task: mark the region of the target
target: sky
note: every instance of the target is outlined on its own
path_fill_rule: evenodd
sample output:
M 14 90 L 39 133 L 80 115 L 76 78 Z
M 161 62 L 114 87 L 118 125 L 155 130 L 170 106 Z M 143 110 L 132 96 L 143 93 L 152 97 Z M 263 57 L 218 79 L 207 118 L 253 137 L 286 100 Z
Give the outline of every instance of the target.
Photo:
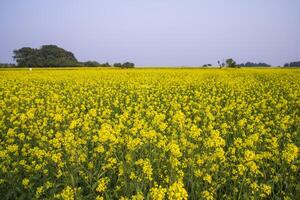
M 0 0 L 0 63 L 13 62 L 12 51 L 22 47 L 30 47 L 37 48 L 45 44 L 54 44 L 74 53 L 77 59 L 81 61 L 93 60 L 112 63 L 130 61 L 139 66 L 197 66 L 205 64 L 211 64 L 216 65 L 218 60 L 223 60 L 231 57 L 239 63 L 248 61 L 257 62 L 264 62 L 274 65 L 282 65 L 287 62 L 300 60 L 300 0 L 147 0 L 12 0 Z

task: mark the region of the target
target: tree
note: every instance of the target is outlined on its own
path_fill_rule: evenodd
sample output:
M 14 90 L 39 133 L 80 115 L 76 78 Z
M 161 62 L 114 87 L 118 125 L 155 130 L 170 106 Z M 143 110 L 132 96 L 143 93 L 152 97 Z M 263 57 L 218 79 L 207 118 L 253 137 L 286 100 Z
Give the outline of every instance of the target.
M 116 63 L 113 65 L 114 67 L 123 68 L 134 68 L 135 66 L 135 64 L 130 62 L 126 62 L 122 64 L 120 63 Z
M 134 68 L 135 64 L 134 66 L 134 63 L 129 62 L 125 62 L 124 64 L 123 62 L 122 68 Z
M 100 64 L 100 67 L 111 67 L 111 65 L 107 62 L 103 64 Z
M 259 62 L 261 63 L 248 62 L 250 61 L 246 62 L 245 64 L 242 63 L 237 66 L 246 67 L 270 67 L 271 65 L 264 63 Z
M 24 47 L 20 49 L 16 50 L 13 51 L 14 55 L 13 57 L 16 61 L 17 62 L 19 67 L 56 67 L 75 66 L 79 66 L 79 64 L 73 53 L 65 50 L 55 45 L 44 45 L 39 49 L 35 49 L 28 47 Z
M 43 45 L 39 50 L 40 56 L 41 54 L 41 59 L 43 60 L 44 64 L 43 66 L 48 67 L 54 67 L 59 66 L 57 67 L 72 66 L 78 66 L 78 62 L 73 53 L 65 50 L 55 45 Z
M 232 68 L 236 68 L 237 66 L 235 61 L 231 58 L 230 58 L 226 60 L 226 63 L 227 67 Z
M 300 67 L 300 61 L 295 61 L 293 62 L 287 63 L 283 66 L 286 67 Z
M 121 68 L 122 66 L 122 64 L 120 63 L 116 63 L 112 66 Z
M 99 67 L 100 65 L 101 64 L 96 61 L 87 61 L 82 63 L 84 64 L 82 65 L 89 67 Z
M 88 67 L 111 67 L 111 66 L 108 62 L 101 64 L 96 61 L 85 61 L 87 62 L 82 62 L 81 65 Z
M 39 50 L 28 47 L 23 47 L 23 48 L 16 50 L 13 51 L 14 55 L 13 57 L 16 61 L 20 67 L 38 67 L 42 65 L 41 60 L 38 54 L 40 53 L 37 51 Z
M 16 67 L 16 65 L 12 63 L 0 63 L 0 68 L 11 68 Z

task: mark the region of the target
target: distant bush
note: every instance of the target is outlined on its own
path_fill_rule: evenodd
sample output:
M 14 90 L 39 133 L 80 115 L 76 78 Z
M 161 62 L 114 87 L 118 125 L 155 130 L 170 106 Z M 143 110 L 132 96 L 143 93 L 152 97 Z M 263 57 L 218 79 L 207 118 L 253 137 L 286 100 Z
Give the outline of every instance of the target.
M 113 65 L 114 67 L 123 68 L 134 68 L 135 66 L 135 64 L 130 62 L 126 62 L 122 64 L 120 63 L 116 63 Z
M 113 67 L 107 62 L 103 64 L 100 64 L 100 67 Z
M 120 63 L 116 63 L 112 66 L 121 68 L 122 66 L 122 64 Z
M 11 68 L 16 67 L 16 65 L 11 63 L 0 63 L 0 68 Z
M 230 58 L 226 60 L 226 66 L 230 68 L 234 68 L 239 67 L 235 64 L 237 63 L 231 58 Z
M 84 66 L 91 67 L 99 67 L 100 65 L 101 64 L 96 61 L 85 61 L 87 62 L 82 62 L 83 67 Z
M 135 64 L 130 62 L 125 62 L 124 64 L 123 62 L 122 68 L 134 68 L 135 66 Z
M 286 67 L 300 67 L 300 61 L 297 61 L 293 62 L 287 63 L 283 66 Z
M 85 61 L 87 62 L 83 62 L 82 65 L 88 67 L 111 67 L 111 66 L 108 62 L 101 64 L 96 61 Z
M 260 63 L 246 62 L 247 63 L 242 63 L 238 65 L 241 67 L 271 67 L 271 65 L 265 63 L 261 63 L 260 61 Z

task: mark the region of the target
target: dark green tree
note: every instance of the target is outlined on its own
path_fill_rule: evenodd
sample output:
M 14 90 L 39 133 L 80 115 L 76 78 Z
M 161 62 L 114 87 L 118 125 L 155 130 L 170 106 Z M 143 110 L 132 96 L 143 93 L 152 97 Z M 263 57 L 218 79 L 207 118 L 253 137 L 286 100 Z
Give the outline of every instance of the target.
M 11 68 L 16 67 L 16 65 L 12 63 L 0 63 L 0 68 Z
M 40 54 L 42 61 L 43 59 L 44 65 L 42 66 L 49 67 L 57 67 L 74 66 L 78 66 L 78 62 L 73 53 L 65 50 L 55 45 L 43 45 L 39 50 L 39 54 Z
M 283 66 L 286 67 L 300 67 L 300 61 L 295 61 L 293 62 L 287 63 Z
M 236 68 L 237 66 L 235 61 L 231 58 L 230 58 L 226 60 L 226 63 L 227 67 L 232 68 Z
M 122 67 L 122 64 L 120 63 L 114 63 L 114 65 L 112 66 L 120 68 Z
M 134 68 L 135 64 L 130 62 L 126 62 L 122 64 L 122 68 Z
M 243 67 L 269 67 L 272 66 L 266 63 L 260 63 L 262 62 L 257 63 L 251 62 L 247 61 L 249 62 L 239 64 L 238 66 Z
M 126 62 L 122 64 L 120 63 L 116 63 L 113 65 L 114 67 L 123 68 L 134 68 L 135 66 L 135 64 L 130 62 Z
M 82 65 L 89 67 L 99 67 L 101 64 L 96 61 L 87 61 L 82 63 L 84 64 Z
M 39 55 L 39 51 L 36 49 L 35 49 L 28 47 L 23 47 L 23 48 L 16 50 L 13 51 L 14 55 L 13 57 L 16 61 L 17 62 L 19 67 L 39 67 L 43 65 L 41 57 Z
M 100 67 L 111 67 L 111 66 L 107 61 L 106 63 L 100 64 Z
M 57 67 L 74 66 L 78 66 L 79 64 L 73 53 L 65 50 L 55 45 L 44 45 L 39 49 L 35 49 L 28 47 L 24 47 L 20 49 L 16 50 L 13 51 L 14 55 L 13 57 L 16 61 L 19 67 Z

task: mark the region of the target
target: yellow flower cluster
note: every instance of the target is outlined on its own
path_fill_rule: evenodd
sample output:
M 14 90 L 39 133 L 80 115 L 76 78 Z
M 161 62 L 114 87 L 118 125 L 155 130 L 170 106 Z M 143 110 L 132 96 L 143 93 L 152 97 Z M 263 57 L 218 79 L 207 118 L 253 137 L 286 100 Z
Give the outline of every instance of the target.
M 105 191 L 107 187 L 107 184 L 109 180 L 108 178 L 102 178 L 98 181 L 98 185 L 96 189 L 97 192 L 101 193 Z
M 168 191 L 168 199 L 171 200 L 187 200 L 188 196 L 187 192 L 184 187 L 184 184 L 181 182 L 177 182 L 173 183 L 169 188 Z
M 143 199 L 163 200 L 171 199 L 299 199 L 300 161 L 300 69 L 135 69 L 131 70 L 107 69 L 94 69 L 54 70 L 0 70 L 0 195 L 2 199 Z

